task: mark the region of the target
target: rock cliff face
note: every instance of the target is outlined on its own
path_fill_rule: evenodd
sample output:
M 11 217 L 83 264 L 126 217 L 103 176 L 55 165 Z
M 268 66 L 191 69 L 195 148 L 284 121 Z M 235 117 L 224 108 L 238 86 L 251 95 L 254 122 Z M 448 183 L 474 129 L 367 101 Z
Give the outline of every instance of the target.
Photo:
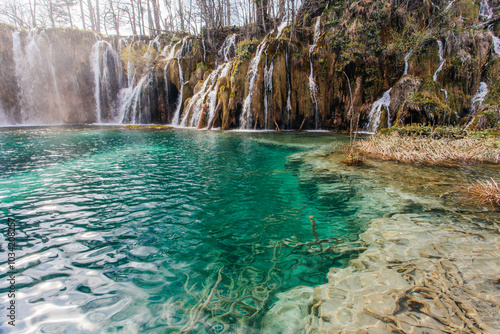
M 135 124 L 160 123 L 196 128 L 297 129 L 348 129 L 351 116 L 359 120 L 359 127 L 371 131 L 396 124 L 423 123 L 439 125 L 469 123 L 482 126 L 496 126 L 487 120 L 499 119 L 483 115 L 497 114 L 500 94 L 500 41 L 495 34 L 500 34 L 500 26 L 483 14 L 479 4 L 468 0 L 408 2 L 360 0 L 356 1 L 306 1 L 298 16 L 297 37 L 290 39 L 290 26 L 285 23 L 259 39 L 246 40 L 243 28 L 223 28 L 211 42 L 195 36 L 162 35 L 154 39 L 104 37 L 74 30 L 18 31 L 6 26 L 0 27 L 0 124 L 130 123 Z M 490 0 L 489 6 L 496 18 L 499 0 Z

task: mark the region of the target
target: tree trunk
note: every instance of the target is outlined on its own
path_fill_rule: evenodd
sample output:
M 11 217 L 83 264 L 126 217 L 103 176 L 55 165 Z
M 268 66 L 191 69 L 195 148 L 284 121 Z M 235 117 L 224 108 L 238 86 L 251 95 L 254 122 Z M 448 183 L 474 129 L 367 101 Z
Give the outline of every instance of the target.
M 51 22 L 52 28 L 55 28 L 55 21 L 54 17 L 53 6 L 51 2 L 49 5 L 49 18 Z
M 36 19 L 36 0 L 33 1 L 33 7 L 31 1 L 31 0 L 29 2 L 31 18 L 32 18 L 32 26 L 35 28 L 37 26 Z
M 154 20 L 157 32 L 159 34 L 162 29 L 161 24 L 161 14 L 159 6 L 158 0 L 153 0 L 153 4 Z
M 147 4 L 148 22 L 149 37 L 153 37 L 156 35 L 155 32 L 153 22 L 152 12 L 151 9 L 150 0 L 147 0 Z
M 68 15 L 70 23 L 71 28 L 73 28 L 72 16 L 71 15 L 70 7 L 69 3 L 67 3 L 67 7 Z
M 139 21 L 140 27 L 140 31 L 141 35 L 145 35 L 145 31 L 144 14 L 144 10 L 142 4 L 142 0 L 139 0 L 138 3 L 139 9 L 138 7 L 140 22 Z
M 96 0 L 96 24 L 97 32 L 100 32 L 100 13 L 99 4 L 99 0 Z
M 83 0 L 78 1 L 80 2 L 81 17 L 82 17 L 83 30 L 86 30 L 85 17 L 83 6 Z
M 137 29 L 136 21 L 135 8 L 134 1 L 132 0 L 130 0 L 132 12 L 132 16 L 130 19 L 130 11 L 129 13 L 129 17 L 132 30 L 133 34 L 133 35 L 137 35 Z
M 94 11 L 92 5 L 91 0 L 88 0 L 89 17 L 90 17 L 91 24 L 91 28 L 94 32 L 95 30 L 95 26 Z
M 180 26 L 180 30 L 183 31 L 185 30 L 184 23 L 184 19 L 183 10 L 182 1 L 180 0 L 178 2 L 179 6 L 179 10 Z

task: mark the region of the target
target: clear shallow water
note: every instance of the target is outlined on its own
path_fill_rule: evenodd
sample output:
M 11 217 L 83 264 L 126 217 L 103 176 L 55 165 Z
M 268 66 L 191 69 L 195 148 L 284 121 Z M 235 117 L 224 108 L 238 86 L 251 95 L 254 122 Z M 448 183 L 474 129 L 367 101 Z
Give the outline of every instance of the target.
M 276 300 L 276 294 L 302 285 L 313 286 L 326 283 L 329 268 L 345 266 L 349 259 L 358 255 L 356 242 L 370 220 L 399 211 L 401 198 L 384 190 L 360 175 L 323 171 L 309 164 L 304 154 L 327 147 L 332 141 L 346 142 L 346 138 L 320 133 L 236 133 L 179 131 L 127 130 L 120 128 L 39 128 L 0 130 L 1 155 L 0 160 L 0 228 L 5 229 L 7 216 L 17 220 L 17 235 L 18 303 L 17 332 L 73 333 L 109 331 L 160 333 L 190 330 L 201 333 L 234 332 L 260 332 L 262 318 Z M 4 250 L 0 260 L 0 300 L 6 305 L 6 254 Z M 354 250 L 335 253 L 321 248 L 352 241 Z M 0 243 L 6 244 L 5 235 L 1 235 Z M 0 329 L 11 331 L 4 323 Z

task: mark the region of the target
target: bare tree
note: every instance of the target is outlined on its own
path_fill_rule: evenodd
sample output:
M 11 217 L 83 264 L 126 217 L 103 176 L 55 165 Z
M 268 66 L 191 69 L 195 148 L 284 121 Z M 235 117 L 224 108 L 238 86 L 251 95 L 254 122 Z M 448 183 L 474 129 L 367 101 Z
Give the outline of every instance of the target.
M 5 21 L 10 23 L 13 25 L 20 27 L 25 27 L 30 26 L 29 21 L 30 23 L 29 17 L 30 17 L 28 9 L 25 4 L 19 2 L 15 0 L 5 0 L 1 6 L 1 16 L 5 18 Z
M 86 30 L 85 17 L 85 15 L 83 5 L 83 0 L 79 0 L 81 16 L 82 22 L 83 30 Z
M 96 19 L 95 23 L 96 25 L 96 31 L 99 32 L 100 32 L 101 28 L 100 13 L 99 0 L 96 0 L 95 3 L 96 13 L 95 11 Z
M 91 28 L 94 32 L 96 27 L 95 24 L 95 15 L 94 10 L 92 6 L 91 0 L 88 0 L 87 5 L 88 3 L 89 19 L 90 17 Z
M 33 0 L 33 5 L 31 0 L 29 0 L 30 13 L 32 21 L 32 27 L 36 27 L 37 26 L 36 17 L 36 8 L 37 4 L 36 0 Z

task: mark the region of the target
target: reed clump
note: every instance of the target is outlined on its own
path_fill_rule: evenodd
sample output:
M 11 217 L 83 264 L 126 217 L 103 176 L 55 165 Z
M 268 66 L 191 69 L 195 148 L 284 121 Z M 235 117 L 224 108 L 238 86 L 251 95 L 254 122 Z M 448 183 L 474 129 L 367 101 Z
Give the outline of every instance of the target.
M 494 207 L 500 207 L 500 187 L 497 182 L 493 179 L 487 180 L 477 181 L 475 184 L 471 185 L 467 188 L 467 192 L 476 199 L 483 205 L 490 205 Z
M 430 137 L 414 136 L 403 136 L 396 132 L 388 134 L 380 134 L 376 135 L 357 143 L 357 148 L 360 153 L 366 156 L 368 156 L 408 163 L 418 163 L 436 165 L 447 165 L 461 163 L 478 163 L 485 162 L 496 163 L 500 162 L 500 149 L 498 146 L 498 141 L 491 141 L 477 137 L 465 137 L 456 139 L 447 137 L 436 139 Z

